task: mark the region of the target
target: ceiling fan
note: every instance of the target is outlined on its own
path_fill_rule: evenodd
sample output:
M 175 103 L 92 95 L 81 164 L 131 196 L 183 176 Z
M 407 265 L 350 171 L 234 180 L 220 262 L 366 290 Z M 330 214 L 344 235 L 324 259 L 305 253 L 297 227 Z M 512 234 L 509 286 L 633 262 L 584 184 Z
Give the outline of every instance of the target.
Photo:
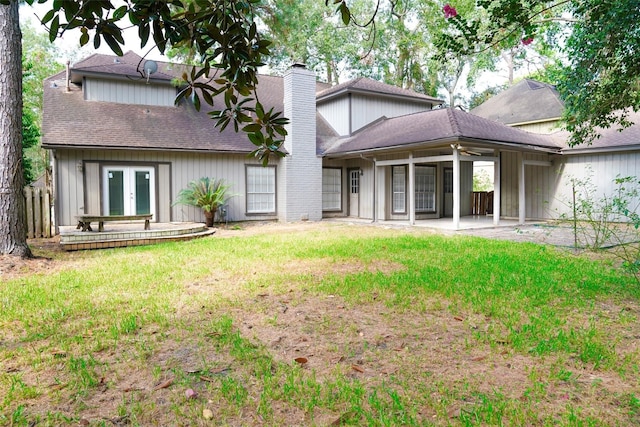
M 462 146 L 459 144 L 452 144 L 451 147 L 459 151 L 461 155 L 470 156 L 482 156 L 482 153 L 475 151 L 472 150 Z

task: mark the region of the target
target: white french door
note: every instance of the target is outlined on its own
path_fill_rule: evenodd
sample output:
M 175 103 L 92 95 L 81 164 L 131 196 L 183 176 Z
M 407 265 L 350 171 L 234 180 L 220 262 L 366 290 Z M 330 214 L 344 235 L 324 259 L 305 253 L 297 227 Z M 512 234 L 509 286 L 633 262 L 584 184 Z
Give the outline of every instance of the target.
M 105 215 L 129 215 L 152 214 L 155 216 L 155 170 L 153 167 L 119 166 L 105 166 L 103 169 L 103 211 Z

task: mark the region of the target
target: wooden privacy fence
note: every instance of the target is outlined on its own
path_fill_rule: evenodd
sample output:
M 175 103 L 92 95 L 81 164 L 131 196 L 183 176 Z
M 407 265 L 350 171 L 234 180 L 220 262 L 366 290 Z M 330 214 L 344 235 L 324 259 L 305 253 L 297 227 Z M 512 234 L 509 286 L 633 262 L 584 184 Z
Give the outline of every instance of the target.
M 472 194 L 472 215 L 485 215 L 493 213 L 493 191 L 487 192 L 481 192 L 473 191 Z
M 40 187 L 36 187 L 26 186 L 24 190 L 26 205 L 27 238 L 31 238 L 52 237 L 51 204 L 51 195 L 47 188 Z

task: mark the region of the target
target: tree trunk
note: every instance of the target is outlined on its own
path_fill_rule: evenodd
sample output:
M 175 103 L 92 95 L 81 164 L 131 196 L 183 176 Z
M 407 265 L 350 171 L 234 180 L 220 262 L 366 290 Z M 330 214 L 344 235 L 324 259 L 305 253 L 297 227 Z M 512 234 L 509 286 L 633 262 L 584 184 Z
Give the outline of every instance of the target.
M 31 252 L 26 241 L 25 212 L 23 189 L 22 141 L 22 58 L 21 34 L 19 24 L 18 0 L 11 0 L 8 5 L 0 5 L 0 64 L 0 121 L 0 254 L 8 254 L 24 257 L 31 257 Z
M 203 211 L 204 213 L 205 219 L 205 223 L 206 227 L 213 227 L 216 210 L 211 210 L 213 211 Z

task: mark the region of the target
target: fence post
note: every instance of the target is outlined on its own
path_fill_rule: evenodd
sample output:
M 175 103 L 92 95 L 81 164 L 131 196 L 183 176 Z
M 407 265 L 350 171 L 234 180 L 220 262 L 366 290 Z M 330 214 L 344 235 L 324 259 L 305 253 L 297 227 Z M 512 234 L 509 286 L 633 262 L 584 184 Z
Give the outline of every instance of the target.
M 52 236 L 51 229 L 51 211 L 50 194 L 48 189 L 28 186 L 24 188 L 25 206 L 25 218 L 27 226 L 27 238 L 37 238 L 44 237 L 48 238 Z
M 33 188 L 28 186 L 24 188 L 24 192 L 26 204 L 26 212 L 27 234 L 27 238 L 35 238 L 33 215 L 34 217 L 33 206 Z
M 35 233 L 35 237 L 39 238 L 43 236 L 42 217 L 43 212 L 42 211 L 42 189 L 38 187 L 34 187 L 34 216 L 35 222 L 34 227 Z
M 51 228 L 51 213 L 50 194 L 49 190 L 45 189 L 43 196 L 43 212 L 45 213 L 43 216 L 43 237 L 49 238 L 52 237 Z

